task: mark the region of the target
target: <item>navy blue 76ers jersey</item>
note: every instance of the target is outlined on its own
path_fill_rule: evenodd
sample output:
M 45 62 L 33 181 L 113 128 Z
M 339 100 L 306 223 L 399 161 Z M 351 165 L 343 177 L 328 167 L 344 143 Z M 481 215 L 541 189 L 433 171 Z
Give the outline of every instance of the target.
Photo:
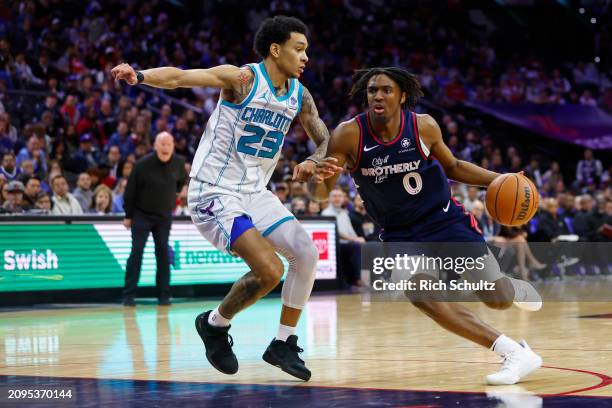
M 374 133 L 367 113 L 355 116 L 360 128 L 360 145 L 356 166 L 350 170 L 369 215 L 384 229 L 383 236 L 390 231 L 404 230 L 414 233 L 430 233 L 467 218 L 463 207 L 452 199 L 447 177 L 437 160 L 430 159 L 427 147 L 421 143 L 418 133 L 416 114 L 409 111 L 402 111 L 400 130 L 396 137 L 385 143 Z

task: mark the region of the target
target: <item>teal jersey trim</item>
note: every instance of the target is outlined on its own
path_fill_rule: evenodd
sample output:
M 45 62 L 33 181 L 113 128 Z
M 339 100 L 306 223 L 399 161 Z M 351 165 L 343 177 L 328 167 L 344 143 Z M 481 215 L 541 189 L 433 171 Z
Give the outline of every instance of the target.
M 276 96 L 276 92 L 274 87 L 270 79 L 264 64 L 263 61 L 259 63 L 259 67 L 261 71 L 269 86 L 270 90 L 272 94 L 277 100 L 281 102 L 287 100 L 292 94 L 294 90 L 295 86 L 295 82 L 292 80 L 288 81 L 290 82 L 290 88 L 284 96 L 278 97 Z
M 286 222 L 292 220 L 296 220 L 295 216 L 288 216 L 286 217 L 281 219 L 276 222 L 265 230 L 262 234 L 263 238 L 269 235 L 270 234 L 281 225 Z
M 297 117 L 300 114 L 302 105 L 303 87 L 303 86 L 297 79 L 295 80 L 298 84 L 298 108 L 296 114 Z
M 228 107 L 234 109 L 241 109 L 245 107 L 252 99 L 257 91 L 258 85 L 259 76 L 255 67 L 250 64 L 246 65 L 252 70 L 255 76 L 252 88 L 249 94 L 245 100 L 239 104 L 235 104 L 222 99 L 221 104 Z

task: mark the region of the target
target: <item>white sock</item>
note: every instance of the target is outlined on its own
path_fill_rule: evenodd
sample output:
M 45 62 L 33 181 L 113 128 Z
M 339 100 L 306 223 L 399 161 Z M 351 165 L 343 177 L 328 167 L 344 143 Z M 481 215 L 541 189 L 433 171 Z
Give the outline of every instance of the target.
M 278 335 L 277 333 L 276 340 L 286 341 L 289 336 L 295 334 L 295 327 L 288 326 L 280 324 L 279 323 Z
M 219 307 L 216 307 L 210 314 L 208 318 L 208 323 L 213 326 L 218 327 L 226 327 L 230 325 L 230 319 L 228 319 L 222 316 L 219 311 Z
M 515 341 L 508 337 L 503 334 L 501 334 L 494 342 L 490 349 L 500 356 L 503 356 L 510 352 L 518 349 L 522 349 L 521 345 Z

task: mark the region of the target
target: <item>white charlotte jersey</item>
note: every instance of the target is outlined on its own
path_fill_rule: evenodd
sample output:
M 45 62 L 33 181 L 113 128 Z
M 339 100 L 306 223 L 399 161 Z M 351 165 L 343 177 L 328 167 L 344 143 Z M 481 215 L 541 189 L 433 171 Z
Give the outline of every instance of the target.
M 248 64 L 255 74 L 252 90 L 242 103 L 236 104 L 220 99 L 215 110 L 210 117 L 194 158 L 190 176 L 200 181 L 239 193 L 254 193 L 264 190 L 278 162 L 285 136 L 294 118 L 300 112 L 303 87 L 297 79 L 289 79 L 290 85 L 288 93 L 278 98 L 263 63 L 256 64 Z

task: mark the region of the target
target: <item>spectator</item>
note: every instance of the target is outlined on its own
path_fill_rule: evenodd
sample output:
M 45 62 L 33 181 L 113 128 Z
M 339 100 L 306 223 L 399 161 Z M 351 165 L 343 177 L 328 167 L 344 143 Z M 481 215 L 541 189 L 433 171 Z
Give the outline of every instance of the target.
M 83 213 L 89 212 L 92 207 L 92 200 L 94 193 L 91 189 L 92 182 L 89 174 L 85 172 L 79 174 L 77 181 L 77 187 L 73 190 L 72 194 L 79 203 L 82 209 Z
M 538 241 L 551 242 L 557 241 L 559 236 L 571 234 L 568 226 L 563 218 L 559 217 L 558 212 L 559 204 L 555 198 L 546 198 L 542 200 L 542 210 L 538 218 L 537 226 L 537 230 L 536 230 Z
M 53 206 L 51 213 L 55 215 L 81 215 L 83 211 L 81 206 L 74 196 L 68 191 L 69 186 L 65 177 L 61 175 L 55 175 L 51 180 L 51 185 L 53 192 L 52 202 Z
M 471 211 L 474 202 L 479 201 L 479 198 L 478 198 L 480 190 L 478 187 L 474 186 L 469 186 L 467 189 L 467 198 L 463 200 L 462 201 L 463 206 L 465 207 L 466 211 Z
M 594 209 L 594 205 L 592 197 L 587 194 L 578 197 L 579 209 L 574 218 L 573 226 L 576 233 L 580 238 L 581 241 L 593 241 L 598 239 L 598 230 L 601 226 L 600 220 L 596 213 L 596 209 Z
M 76 106 L 78 101 L 77 96 L 70 93 L 66 98 L 64 105 L 60 109 L 60 113 L 62 117 L 63 122 L 68 125 L 68 124 L 76 126 L 80 119 L 80 115 L 78 110 Z
M 81 173 L 87 171 L 89 168 L 96 167 L 100 161 L 100 155 L 98 150 L 93 146 L 93 137 L 87 133 L 79 137 L 79 148 L 72 156 L 70 162 L 70 170 L 76 173 Z
M 126 160 L 121 169 L 121 179 L 128 179 L 134 167 L 134 161 L 130 160 Z
M 3 159 L 2 160 L 2 165 L 0 168 L 0 177 L 3 177 L 7 181 L 12 181 L 17 179 L 21 173 L 20 169 L 16 167 L 16 158 L 13 152 L 7 152 L 2 155 Z
M 44 84 L 43 80 L 34 76 L 31 67 L 27 63 L 25 59 L 25 55 L 22 53 L 16 55 L 15 60 L 15 71 L 16 75 L 22 82 L 25 86 L 40 85 Z
M 598 206 L 594 206 L 593 198 L 590 195 L 586 194 L 579 197 L 579 210 L 576 215 L 573 223 L 576 234 L 579 236 L 581 241 L 592 242 L 597 244 L 590 245 L 589 248 L 584 250 L 582 258 L 585 264 L 592 268 L 593 274 L 608 273 L 608 269 L 609 249 L 598 242 L 606 241 L 602 235 L 605 216 L 605 202 L 602 198 L 602 206 L 600 214 Z M 587 272 L 585 265 L 582 265 L 583 273 Z
M 569 230 L 573 233 L 573 220 L 575 216 L 577 210 L 574 204 L 575 196 L 570 192 L 565 193 L 557 195 L 557 202 L 559 206 L 558 215 L 564 219 L 568 226 Z
M 129 133 L 129 128 L 127 122 L 123 121 L 119 121 L 116 132 L 112 134 L 109 140 L 107 145 L 107 149 L 113 146 L 117 146 L 119 149 L 122 157 L 126 157 L 129 155 L 135 153 L 136 145 L 132 137 Z
M 318 201 L 311 200 L 308 203 L 306 215 L 315 216 L 321 215 L 321 208 L 320 203 L 316 202 Z
M 113 201 L 112 192 L 108 186 L 102 184 L 97 187 L 93 193 L 93 199 L 92 206 L 89 212 L 94 213 L 100 215 L 110 215 L 112 212 L 112 205 Z
M 109 99 L 103 99 L 100 104 L 100 114 L 99 123 L 102 127 L 105 136 L 111 135 L 115 131 L 118 126 L 117 116 L 113 109 L 112 101 Z
M 299 196 L 298 197 L 294 197 L 291 201 L 291 212 L 297 216 L 300 215 L 305 215 L 306 213 L 306 201 L 303 197 Z
M 324 216 L 331 216 L 336 217 L 338 234 L 340 243 L 340 261 L 342 266 L 341 270 L 347 283 L 356 286 L 362 286 L 364 285 L 360 277 L 361 269 L 361 246 L 365 241 L 364 237 L 359 237 L 354 230 L 347 210 L 342 207 L 345 200 L 346 193 L 341 189 L 336 187 L 330 192 L 329 199 L 329 204 L 320 214 Z
M 47 214 L 51 213 L 52 207 L 52 201 L 49 195 L 45 192 L 40 192 L 37 197 L 35 204 L 35 208 L 30 211 L 35 211 L 40 214 Z
M 121 155 L 120 150 L 118 146 L 112 146 L 108 148 L 106 158 L 102 161 L 101 166 L 108 172 L 103 182 L 109 186 L 109 187 L 113 187 L 120 175 L 121 165 Z
M 7 198 L 2 207 L 5 212 L 14 213 L 24 213 L 23 200 L 23 196 L 24 188 L 23 184 L 19 181 L 14 180 L 7 184 Z
M 490 238 L 484 232 L 484 219 L 485 207 L 482 201 L 477 199 L 472 202 L 471 207 L 469 211 L 474 217 L 477 222 L 478 226 L 483 233 L 485 239 Z
M 96 109 L 96 108 L 92 106 L 87 109 L 85 114 L 78 122 L 76 126 L 76 130 L 77 134 L 82 135 L 86 134 L 90 135 L 90 140 L 97 146 L 105 146 L 107 139 L 102 125 L 98 119 Z
M 483 233 L 483 235 L 488 242 L 496 242 L 501 230 L 501 226 L 492 218 L 482 202 L 483 201 L 478 200 L 473 203 L 471 212 L 477 220 L 479 227 Z
M 26 211 L 31 209 L 35 207 L 36 201 L 41 190 L 41 183 L 39 178 L 33 176 L 26 181 L 24 194 L 23 201 L 24 208 Z
M 556 185 L 559 181 L 563 181 L 563 177 L 561 171 L 560 165 L 557 161 L 553 161 L 550 166 L 550 168 L 546 171 L 542 177 L 542 185 Z
M 43 50 L 39 55 L 37 63 L 32 66 L 32 72 L 34 76 L 43 80 L 46 81 L 51 77 L 56 76 L 58 73 L 56 69 L 50 64 L 48 52 Z
M 353 201 L 353 209 L 348 213 L 354 230 L 359 237 L 363 237 L 367 241 L 375 241 L 379 240 L 380 228 L 378 227 L 367 213 L 363 201 L 359 195 L 356 195 Z
M 279 199 L 284 206 L 290 210 L 291 208 L 291 204 L 289 198 L 289 192 L 287 183 L 283 182 L 280 182 L 275 184 L 273 190 L 274 193 Z
M 17 156 L 17 165 L 21 165 L 22 162 L 26 160 L 31 160 L 34 166 L 34 173 L 38 175 L 39 177 L 44 178 L 48 171 L 47 165 L 45 157 L 45 152 L 42 147 L 43 145 L 38 137 L 34 135 L 29 137 L 26 147 L 22 148 Z
M 39 177 L 40 176 L 34 174 L 34 165 L 32 161 L 33 160 L 24 160 L 21 164 L 19 168 L 20 175 L 18 176 L 19 181 L 28 181 L 26 180 L 33 176 Z
M 603 168 L 602 164 L 600 160 L 594 158 L 593 151 L 587 148 L 584 152 L 584 159 L 579 161 L 576 168 L 576 179 L 577 187 L 583 186 L 594 182 L 597 183 L 600 181 L 603 172 Z
M 530 164 L 525 168 L 525 172 L 528 177 L 532 180 L 538 189 L 541 189 L 543 184 L 543 175 L 540 169 L 540 161 L 536 156 L 532 156 Z

